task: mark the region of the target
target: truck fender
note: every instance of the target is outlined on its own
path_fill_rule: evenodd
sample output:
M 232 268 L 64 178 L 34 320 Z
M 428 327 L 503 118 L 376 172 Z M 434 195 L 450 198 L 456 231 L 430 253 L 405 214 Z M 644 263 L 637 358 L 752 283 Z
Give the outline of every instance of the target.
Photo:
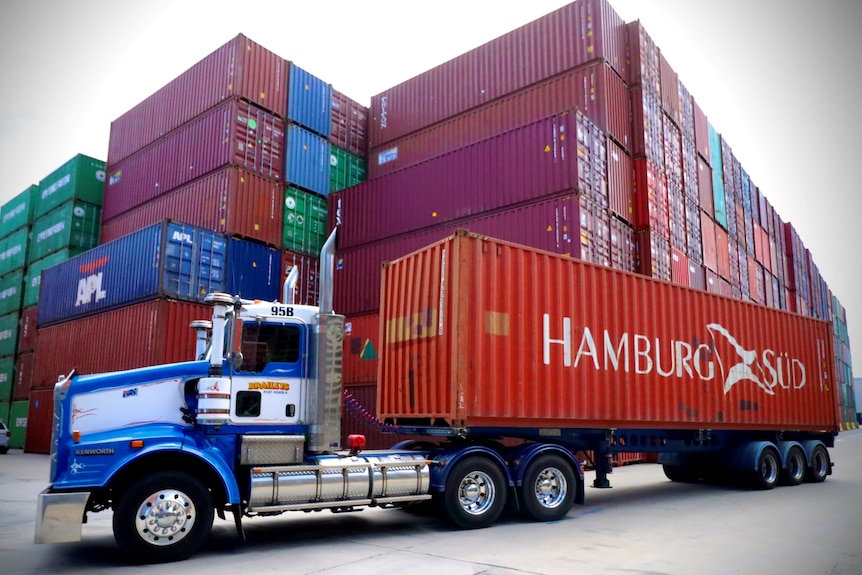
M 782 468 L 786 468 L 787 462 L 787 456 L 789 452 L 792 447 L 800 447 L 805 455 L 806 459 L 806 465 L 809 458 L 808 452 L 803 445 L 796 441 L 780 441 L 777 446 L 780 454 Z
M 728 462 L 730 469 L 738 471 L 757 471 L 760 457 L 763 451 L 768 448 L 774 449 L 778 449 L 776 445 L 769 441 L 751 441 L 738 446 L 732 451 Z
M 486 446 L 476 445 L 471 445 L 446 449 L 434 455 L 430 460 L 430 492 L 440 492 L 444 491 L 449 472 L 458 462 L 469 456 L 482 455 L 497 463 L 505 475 L 508 486 L 514 487 L 514 481 L 506 461 L 498 452 Z
M 515 483 L 518 487 L 523 484 L 525 471 L 536 457 L 546 454 L 553 454 L 561 456 L 570 463 L 578 479 L 578 484 L 576 488 L 575 503 L 583 504 L 585 499 L 584 474 L 582 465 L 571 451 L 561 446 L 553 444 L 525 444 L 516 448 L 510 455 L 508 459 Z

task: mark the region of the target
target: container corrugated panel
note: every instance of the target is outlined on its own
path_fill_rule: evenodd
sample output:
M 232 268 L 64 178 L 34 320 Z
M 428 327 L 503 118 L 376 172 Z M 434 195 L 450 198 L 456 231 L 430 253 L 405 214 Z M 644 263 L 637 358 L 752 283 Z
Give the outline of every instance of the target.
M 367 107 L 360 104 L 334 88 L 332 88 L 331 115 L 331 126 L 330 143 L 362 158 L 367 160 L 368 146 L 368 117 L 369 111 Z
M 697 162 L 697 179 L 699 195 L 699 205 L 702 211 L 706 213 L 711 217 L 714 217 L 714 195 L 712 185 L 712 169 L 702 158 L 698 157 Z
M 455 229 L 464 228 L 476 233 L 488 234 L 522 244 L 573 257 L 581 257 L 581 250 L 580 229 L 580 216 L 581 202 L 578 197 L 569 195 L 544 200 L 530 204 L 468 219 L 403 236 L 338 251 L 336 255 L 334 306 L 337 312 L 350 315 L 375 312 L 379 309 L 380 289 L 380 267 L 383 262 L 395 259 L 454 233 Z
M 224 289 L 227 294 L 238 295 L 246 299 L 258 299 L 266 301 L 275 301 L 280 299 L 282 279 L 281 269 L 282 263 L 282 251 L 267 245 L 229 236 L 227 243 Z
M 342 380 L 345 385 L 376 384 L 378 367 L 378 352 L 380 329 L 378 312 L 373 314 L 352 315 L 345 318 L 345 330 L 343 356 L 343 369 Z
M 684 140 L 694 144 L 696 135 L 694 112 L 694 105 L 692 96 L 683 82 L 679 79 L 678 84 L 680 103 L 680 129 Z
M 284 250 L 282 260 L 282 270 L 284 281 L 295 266 L 299 266 L 299 279 L 294 289 L 294 303 L 301 305 L 318 305 L 319 301 L 320 266 L 318 257 Z M 337 313 L 343 313 L 339 309 Z M 280 294 L 279 300 L 283 299 Z
M 610 217 L 611 245 L 611 267 L 617 269 L 634 273 L 637 272 L 637 251 L 638 247 L 636 234 L 630 225 L 626 222 L 614 217 Z
M 607 60 L 623 78 L 627 77 L 626 38 L 625 24 L 606 0 L 578 0 L 391 88 L 371 98 L 370 147 L 375 148 L 423 128 L 595 60 Z
M 367 164 L 365 160 L 358 156 L 336 147 L 330 146 L 330 192 L 336 192 L 345 188 L 361 183 L 367 179 Z
M 104 221 L 101 230 L 101 243 L 107 243 L 144 228 L 170 218 L 227 235 L 235 235 L 263 242 L 277 247 L 281 246 L 283 214 L 283 183 L 233 166 L 229 166 L 216 171 Z
M 727 216 L 727 229 L 730 237 L 736 239 L 738 235 L 735 216 L 736 212 L 736 202 L 734 196 L 734 185 L 733 155 L 729 146 L 725 140 L 721 137 L 723 177 L 725 204 L 725 209 Z
M 195 332 L 188 327 L 192 320 L 212 318 L 212 307 L 208 305 L 158 298 L 40 328 L 33 389 L 42 389 L 53 386 L 58 376 L 68 374 L 73 367 L 82 374 L 124 370 L 147 366 L 193 360 L 195 351 Z
M 34 306 L 22 309 L 20 313 L 20 326 L 19 331 L 18 354 L 35 351 L 37 344 L 37 326 L 38 308 Z
M 4 204 L 0 208 L 0 238 L 4 238 L 21 228 L 32 224 L 34 216 L 36 198 L 38 197 L 39 186 L 34 184 Z
M 633 157 L 645 156 L 660 167 L 664 169 L 663 124 L 663 114 L 659 99 L 641 88 L 635 88 L 630 91 L 633 124 L 632 129 L 632 151 Z
M 291 62 L 289 69 L 287 112 L 287 117 L 289 121 L 299 124 L 321 136 L 328 139 L 331 134 L 331 123 L 332 93 L 330 85 Z
M 0 240 L 0 276 L 5 275 L 20 268 L 24 268 L 26 264 L 30 238 L 30 230 L 25 227 Z
M 720 279 L 716 273 L 711 270 L 707 269 L 705 273 L 706 283 L 706 291 L 713 294 L 721 294 L 721 288 Z
M 150 146 L 109 167 L 103 207 L 103 218 L 107 220 L 222 167 L 232 165 L 277 181 L 283 177 L 285 121 L 245 101 L 231 99 L 166 135 Z
M 41 180 L 34 210 L 34 220 L 48 213 L 71 200 L 76 200 L 98 206 L 102 205 L 105 190 L 106 172 L 106 162 L 82 154 L 78 154 Z
M 830 323 L 732 300 L 664 282 L 473 235 L 458 235 L 430 246 L 386 266 L 381 317 L 384 330 L 379 350 L 381 363 L 377 415 L 382 418 L 434 421 L 439 418 L 456 427 L 627 428 L 837 430 L 835 374 Z M 749 367 L 740 378 L 739 364 Z
M 663 108 L 667 116 L 678 126 L 680 123 L 680 107 L 678 85 L 678 76 L 663 54 L 659 51 L 661 92 L 661 99 Z
M 33 382 L 34 368 L 34 352 L 20 353 L 16 354 L 15 365 L 15 377 L 14 388 L 12 398 L 13 401 L 20 401 L 29 399 Z
M 702 256 L 702 263 L 709 269 L 718 273 L 718 243 L 716 237 L 716 227 L 715 223 L 708 214 L 701 212 L 700 217 L 701 221 L 700 230 L 701 234 Z
M 687 140 L 683 137 L 682 142 L 683 176 L 683 186 L 685 194 L 688 200 L 694 202 L 699 204 L 700 192 L 698 181 L 698 162 L 697 153 L 693 141 Z
M 24 446 L 24 452 L 29 453 L 50 454 L 53 428 L 53 410 L 54 406 L 53 389 L 33 390 L 30 395 Z
M 23 268 L 0 277 L 0 315 L 4 315 L 10 313 L 15 312 L 20 310 L 23 299 L 24 285 L 24 275 Z
M 629 95 L 625 83 L 606 62 L 600 61 L 581 69 L 576 69 L 524 89 L 381 146 L 372 148 L 369 157 L 369 176 L 376 178 L 457 149 L 467 146 L 552 115 L 576 108 L 603 132 L 607 134 L 628 151 L 632 145 Z
M 288 186 L 285 193 L 283 216 L 284 224 L 283 228 L 282 241 L 284 249 L 301 254 L 318 255 L 327 238 L 328 208 L 326 199 L 320 197 L 312 193 Z
M 638 250 L 637 255 L 637 272 L 642 275 L 666 281 L 672 281 L 672 265 L 671 248 L 668 240 L 649 229 L 637 231 Z
M 18 339 L 20 314 L 17 311 L 12 313 L 0 316 L 0 357 L 14 355 L 16 352 Z
M 585 261 L 607 266 L 612 265 L 610 230 L 610 215 L 604 206 L 584 196 L 578 196 L 579 209 L 577 213 L 579 219 L 580 243 L 579 254 L 576 250 L 573 255 Z
M 244 36 L 239 34 L 194 65 L 111 123 L 108 148 L 107 163 L 112 166 L 226 100 L 242 98 L 282 118 L 287 117 L 287 96 L 288 62 Z
M 14 356 L 0 358 L 0 408 L 4 404 L 8 406 L 11 396 L 14 383 L 15 373 Z M 1 412 L 0 414 L 0 420 L 5 421 Z
M 80 251 L 85 251 L 99 244 L 101 224 L 101 207 L 80 201 L 72 200 L 60 206 L 37 219 L 32 226 L 31 240 L 28 255 L 28 262 L 36 262 L 55 252 L 63 250 Z
M 708 166 L 711 163 L 709 132 L 708 126 L 709 126 L 708 120 L 706 115 L 698 103 L 696 99 L 692 98 L 692 104 L 694 115 L 695 139 L 696 150 L 706 162 Z
M 684 252 L 676 248 L 672 247 L 671 250 L 671 281 L 677 285 L 688 286 L 690 285 L 690 276 L 688 263 L 689 263 L 688 259 Z
M 202 301 L 207 294 L 213 291 L 224 292 L 225 282 L 226 238 L 220 234 L 179 222 L 162 222 L 76 256 L 43 271 L 39 302 L 38 323 L 40 327 L 162 296 L 191 301 Z
M 373 179 L 338 193 L 329 202 L 330 228 L 340 225 L 338 246 L 343 249 L 406 233 L 410 233 L 511 206 L 581 189 L 598 179 L 606 179 L 606 174 L 593 174 L 588 171 L 594 164 L 581 165 L 576 140 L 577 112 L 550 117 L 379 178 Z
M 12 448 L 21 449 L 24 445 L 27 422 L 29 403 L 28 401 L 11 401 L 7 424 L 10 430 L 10 441 L 9 446 Z
M 634 208 L 634 228 L 637 230 L 649 228 L 666 240 L 669 236 L 669 222 L 667 181 L 662 169 L 646 158 L 635 158 L 633 162 L 634 172 L 633 190 Z
M 631 156 L 612 139 L 607 139 L 607 157 L 608 189 L 609 205 L 611 212 L 615 214 L 630 224 L 634 221 L 633 208 L 633 186 L 632 182 L 633 172 L 633 166 Z
M 681 188 L 668 185 L 668 207 L 669 229 L 669 239 L 672 247 L 685 251 L 687 245 L 685 211 L 685 202 L 683 193 Z
M 628 75 L 622 75 L 630 86 L 644 89 L 654 97 L 661 98 L 662 90 L 661 52 L 640 21 L 637 20 L 626 24 L 628 41 L 629 60 Z M 664 86 L 669 91 L 670 87 Z
M 287 126 L 285 164 L 284 171 L 285 181 L 290 184 L 318 194 L 325 197 L 330 193 L 330 166 L 331 158 L 329 142 L 321 137 L 296 125 Z
M 76 249 L 76 250 L 63 249 L 30 264 L 27 269 L 27 273 L 23 303 L 24 308 L 38 305 L 41 284 L 41 275 L 44 270 L 83 252 L 83 250 Z
M 701 265 L 693 261 L 689 260 L 688 266 L 689 270 L 689 287 L 704 290 L 706 289 L 705 276 L 705 268 Z
M 715 233 L 716 255 L 716 271 L 718 276 L 725 279 L 730 279 L 730 265 L 729 242 L 729 238 L 725 230 L 719 225 L 714 226 Z
M 689 259 L 697 263 L 703 263 L 703 243 L 701 225 L 701 213 L 695 202 L 686 200 L 686 230 L 687 248 L 686 252 Z

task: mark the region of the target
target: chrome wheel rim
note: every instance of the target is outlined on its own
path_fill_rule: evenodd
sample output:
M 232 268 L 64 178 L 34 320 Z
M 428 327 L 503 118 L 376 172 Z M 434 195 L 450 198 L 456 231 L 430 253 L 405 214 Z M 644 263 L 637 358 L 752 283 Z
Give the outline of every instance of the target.
M 496 489 L 492 480 L 488 474 L 480 471 L 474 471 L 465 476 L 461 481 L 458 490 L 458 497 L 460 505 L 465 512 L 471 515 L 480 515 L 488 511 L 492 506 L 496 498 Z
M 166 488 L 155 493 L 143 501 L 137 512 L 135 523 L 137 533 L 150 544 L 157 546 L 167 546 L 175 544 L 182 540 L 191 532 L 196 516 L 195 506 L 191 498 L 181 491 Z
M 548 467 L 537 474 L 533 490 L 536 500 L 542 507 L 551 509 L 559 506 L 565 499 L 568 491 L 566 478 L 562 471 L 556 468 Z

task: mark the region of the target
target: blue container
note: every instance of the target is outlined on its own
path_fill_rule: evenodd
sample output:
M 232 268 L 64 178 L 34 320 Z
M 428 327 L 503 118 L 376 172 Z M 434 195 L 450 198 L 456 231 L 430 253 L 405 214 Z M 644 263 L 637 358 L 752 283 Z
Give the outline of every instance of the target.
M 328 141 L 313 133 L 296 125 L 288 125 L 285 167 L 285 181 L 290 184 L 320 195 L 326 197 L 330 190 L 330 164 L 331 160 L 330 145 Z
M 288 121 L 301 125 L 318 134 L 328 139 L 331 134 L 331 120 L 332 90 L 330 85 L 295 65 L 291 62 L 289 73 L 288 100 Z
M 712 172 L 714 216 L 715 220 L 726 230 L 728 226 L 723 174 L 720 136 L 711 124 L 708 124 L 708 134 L 711 166 Z
M 268 301 L 275 301 L 280 300 L 281 268 L 282 255 L 280 250 L 265 245 L 250 241 L 232 237 L 227 239 L 227 258 L 225 288 L 225 292 L 232 295 L 238 295 L 246 299 L 256 299 Z
M 90 250 L 42 271 L 37 326 L 44 326 L 158 297 L 166 297 L 188 301 L 202 301 L 210 291 L 225 291 L 226 238 L 221 234 L 179 222 L 161 222 Z

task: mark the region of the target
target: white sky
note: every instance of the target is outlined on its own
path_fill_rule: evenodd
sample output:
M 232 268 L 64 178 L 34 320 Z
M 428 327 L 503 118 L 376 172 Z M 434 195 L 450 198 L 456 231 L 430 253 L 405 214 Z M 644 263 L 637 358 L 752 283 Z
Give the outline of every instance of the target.
M 78 153 L 106 159 L 110 122 L 240 32 L 368 106 L 373 95 L 566 4 L 565 0 L 496 1 L 474 0 L 419 2 L 404 0 L 239 0 L 156 0 L 49 2 L 45 0 L 4 0 L 0 6 L 0 44 L 4 56 L 0 102 L 0 205 L 35 183 Z M 855 169 L 860 160 L 857 141 L 862 131 L 862 69 L 856 57 L 862 50 L 862 3 L 852 0 L 794 3 L 780 0 L 608 0 L 625 21 L 640 19 L 715 127 L 725 137 L 754 182 L 787 221 L 793 222 L 829 285 L 848 310 L 853 354 L 862 365 L 862 300 L 860 258 L 854 253 L 861 219 Z

